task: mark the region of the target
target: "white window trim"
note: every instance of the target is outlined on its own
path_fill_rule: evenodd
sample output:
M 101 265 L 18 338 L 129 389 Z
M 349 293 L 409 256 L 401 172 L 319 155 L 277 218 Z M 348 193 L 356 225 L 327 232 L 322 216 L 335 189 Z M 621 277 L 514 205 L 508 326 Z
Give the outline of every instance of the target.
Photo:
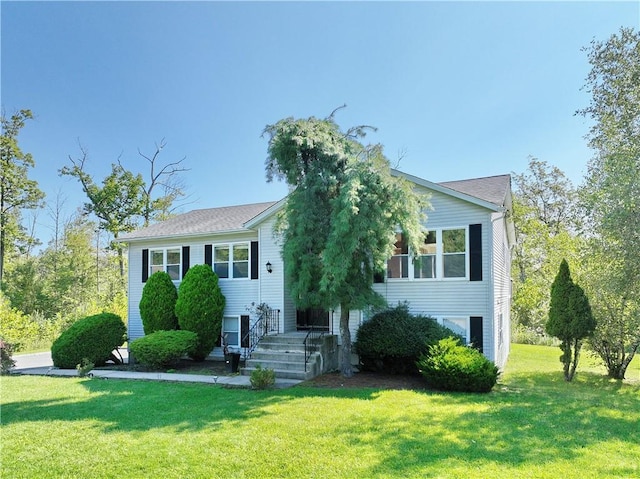
M 212 268 L 215 273 L 215 249 L 221 247 L 229 247 L 229 259 L 227 263 L 229 276 L 226 278 L 219 278 L 220 281 L 225 281 L 232 280 L 234 281 L 251 280 L 251 241 L 239 241 L 235 242 L 229 242 L 214 244 L 212 246 Z M 247 263 L 248 267 L 246 277 L 238 277 L 240 278 L 233 277 L 233 248 L 238 245 L 247 245 L 248 257 Z
M 179 279 L 172 279 L 173 283 L 178 283 L 182 281 L 183 277 L 182 272 L 183 257 L 182 252 L 182 246 L 169 246 L 165 247 L 149 248 L 148 255 L 148 274 L 149 278 L 153 273 L 152 268 L 159 265 L 152 265 L 153 252 L 163 251 L 163 271 L 168 273 L 167 268 L 167 251 L 172 250 L 178 250 L 179 255 L 180 259 L 178 266 L 179 270 L 178 273 Z
M 233 344 L 229 343 L 228 346 L 229 348 L 240 349 L 240 344 L 242 340 L 241 336 L 242 332 L 241 327 L 241 315 L 224 315 L 222 322 L 222 335 L 224 339 L 225 332 L 224 327 L 225 319 L 236 319 L 237 323 L 238 344 Z M 237 331 L 233 331 L 234 333 Z
M 436 316 L 436 319 L 439 324 L 445 327 L 448 327 L 444 323 L 445 320 L 450 321 L 459 320 L 463 320 L 465 323 L 465 332 L 466 330 L 465 340 L 467 345 L 470 344 L 470 316 L 448 315 L 443 316 Z M 458 332 L 451 330 L 455 333 Z
M 408 278 L 388 278 L 386 266 L 385 269 L 385 282 L 399 282 L 416 281 L 420 282 L 449 281 L 469 281 L 470 258 L 469 251 L 469 227 L 466 225 L 464 226 L 437 228 L 427 230 L 436 233 L 436 251 L 435 255 L 436 265 L 436 278 L 415 278 L 415 266 L 411 249 L 409 249 L 408 274 Z M 465 229 L 465 277 L 444 277 L 444 257 L 442 235 L 443 231 L 454 230 Z M 393 257 L 402 255 L 394 255 Z

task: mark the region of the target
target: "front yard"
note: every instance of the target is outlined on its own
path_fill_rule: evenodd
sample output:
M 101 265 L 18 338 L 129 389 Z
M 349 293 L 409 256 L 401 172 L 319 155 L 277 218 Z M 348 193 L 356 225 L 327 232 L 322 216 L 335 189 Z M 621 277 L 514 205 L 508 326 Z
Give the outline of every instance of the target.
M 370 388 L 321 388 L 305 385 L 278 391 L 251 391 L 196 384 L 18 376 L 1 378 L 2 478 L 156 478 L 307 478 L 437 477 L 442 478 L 615 478 L 640 476 L 640 374 L 637 359 L 624 384 L 608 380 L 599 372 L 587 371 L 587 358 L 573 383 L 563 382 L 558 348 L 514 345 L 507 371 L 492 393 L 485 395 L 449 394 L 417 390 L 385 390 Z

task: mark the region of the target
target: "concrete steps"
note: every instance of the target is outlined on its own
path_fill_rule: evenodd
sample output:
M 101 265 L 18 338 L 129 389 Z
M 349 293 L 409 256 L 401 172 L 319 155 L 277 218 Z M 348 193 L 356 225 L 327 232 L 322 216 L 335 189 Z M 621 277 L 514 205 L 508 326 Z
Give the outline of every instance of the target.
M 308 380 L 322 373 L 321 360 L 321 355 L 316 352 L 311 355 L 305 369 L 305 360 L 304 339 L 307 333 L 289 333 L 279 335 L 267 336 L 262 339 L 252 354 L 250 359 L 246 360 L 245 367 L 241 369 L 241 374 L 249 376 L 259 364 L 263 369 L 273 369 L 277 378 L 286 379 Z

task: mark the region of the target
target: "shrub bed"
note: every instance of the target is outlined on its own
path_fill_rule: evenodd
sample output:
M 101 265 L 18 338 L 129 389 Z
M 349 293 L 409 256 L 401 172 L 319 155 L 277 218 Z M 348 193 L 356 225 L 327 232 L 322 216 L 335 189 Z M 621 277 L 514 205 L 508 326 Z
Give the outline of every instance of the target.
M 129 346 L 132 353 L 137 361 L 146 366 L 157 369 L 175 365 L 180 359 L 184 355 L 192 354 L 197 345 L 197 334 L 191 331 L 179 330 L 161 330 L 135 340 Z
M 423 355 L 418 362 L 418 366 L 429 387 L 449 391 L 476 392 L 489 392 L 497 382 L 498 370 L 494 363 L 489 360 L 477 350 L 461 344 L 458 338 L 444 338 L 434 345 L 430 346 L 428 355 Z
M 406 303 L 375 314 L 372 318 L 361 325 L 357 332 L 355 344 L 355 351 L 359 355 L 361 368 L 365 370 L 398 374 L 418 373 L 416 362 L 423 354 L 428 353 L 428 347 L 438 342 L 439 340 L 454 334 L 451 330 L 439 324 L 431 317 L 411 314 Z
M 51 352 L 54 366 L 67 369 L 73 369 L 84 360 L 90 361 L 97 366 L 103 366 L 108 359 L 115 359 L 112 354 L 113 350 L 122 345 L 126 339 L 126 328 L 122 320 L 118 315 L 111 313 L 102 313 L 81 319 L 74 323 L 53 342 Z

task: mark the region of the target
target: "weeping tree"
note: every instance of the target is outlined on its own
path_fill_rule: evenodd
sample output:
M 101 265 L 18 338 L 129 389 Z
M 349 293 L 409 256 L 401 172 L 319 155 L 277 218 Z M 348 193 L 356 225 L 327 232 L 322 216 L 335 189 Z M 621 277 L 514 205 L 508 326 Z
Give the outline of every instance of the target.
M 387 260 L 392 254 L 398 230 L 402 231 L 413 251 L 419 251 L 419 243 L 423 238 L 422 222 L 427 200 L 416 194 L 408 181 L 391 175 L 389 163 L 380 145 L 365 145 L 360 142 L 368 127 L 355 127 L 343 132 L 335 122 L 332 113 L 327 119 L 284 119 L 266 127 L 263 133 L 269 137 L 266 171 L 267 180 L 282 179 L 292 188 L 277 227 L 282 239 L 282 253 L 286 268 L 285 277 L 293 299 L 299 309 L 315 308 L 330 309 L 340 308 L 340 365 L 342 374 L 347 377 L 352 375 L 349 317 L 350 311 L 385 302 L 372 288 L 374 273 L 383 270 Z
M 558 273 L 552 285 L 549 313 L 546 328 L 547 333 L 557 338 L 561 341 L 560 347 L 562 351 L 560 359 L 563 365 L 564 377 L 566 381 L 571 381 L 575 375 L 583 340 L 593 334 L 596 324 L 588 299 L 581 287 L 573 282 L 567 261 L 562 259 Z

